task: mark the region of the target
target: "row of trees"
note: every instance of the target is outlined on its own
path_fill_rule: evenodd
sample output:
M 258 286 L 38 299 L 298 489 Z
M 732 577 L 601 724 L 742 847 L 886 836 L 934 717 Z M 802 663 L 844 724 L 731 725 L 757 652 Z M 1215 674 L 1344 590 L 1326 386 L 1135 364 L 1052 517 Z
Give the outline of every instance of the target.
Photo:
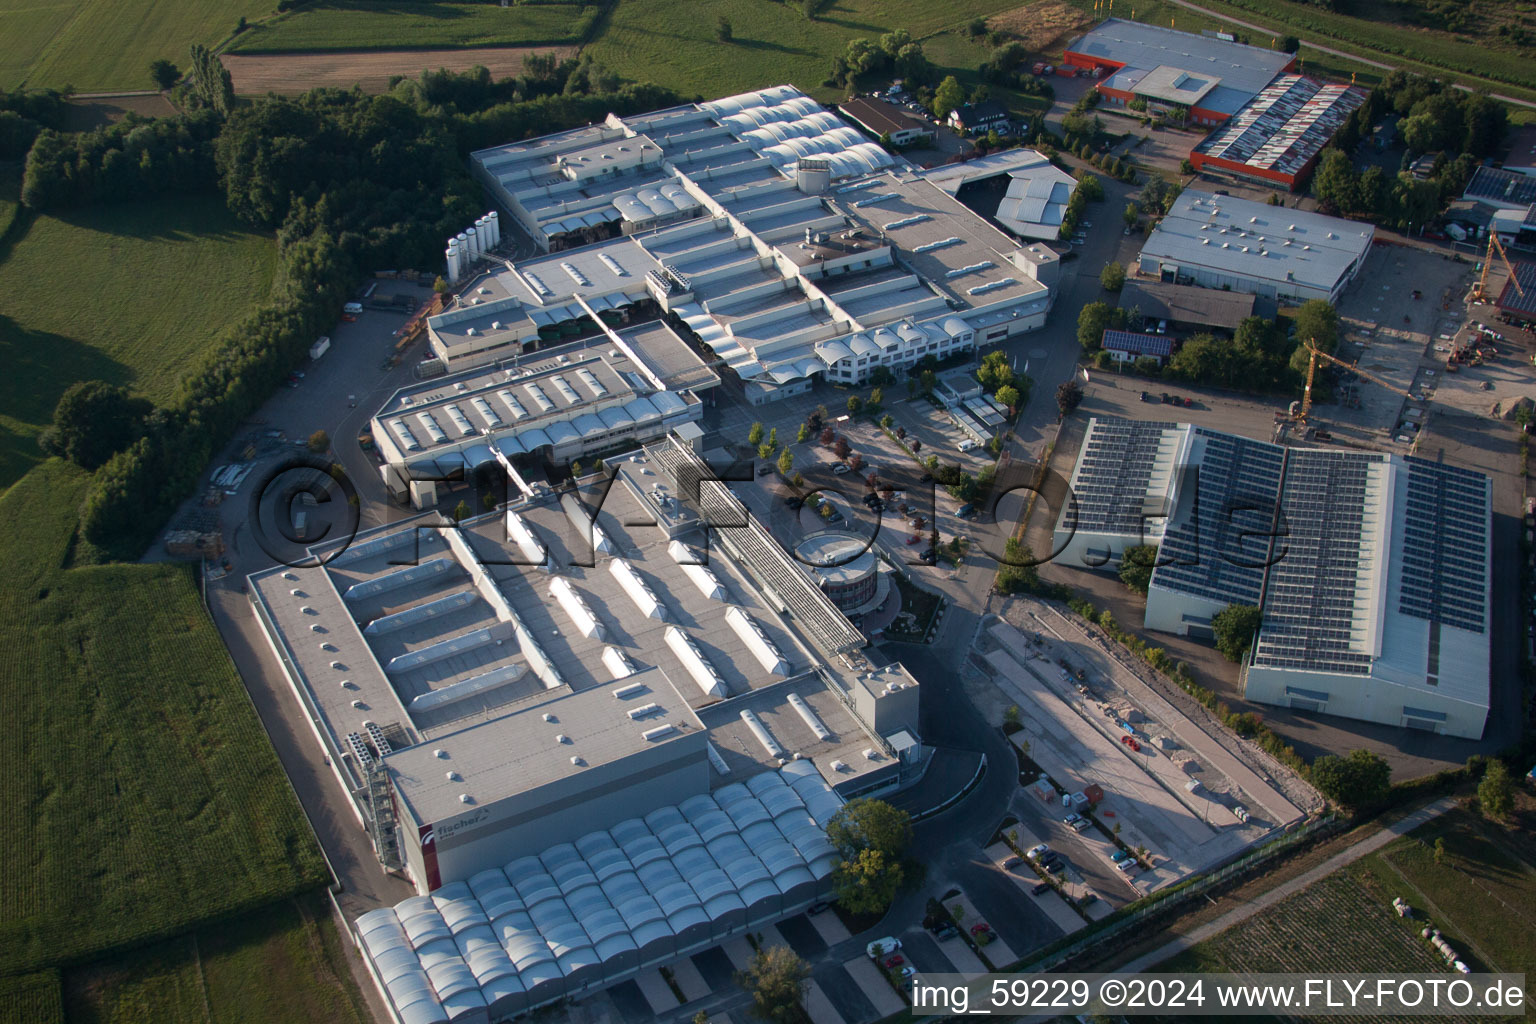
M 1057 236 L 1062 239 L 1070 238 L 1077 230 L 1083 219 L 1088 202 L 1101 202 L 1105 195 L 1102 183 L 1096 175 L 1086 174 L 1079 180 L 1068 201 Z
M 212 143 L 222 129 L 223 119 L 216 112 L 205 110 L 153 121 L 135 118 L 82 133 L 67 133 L 52 129 L 41 130 L 27 154 L 21 194 L 22 203 L 36 210 L 55 210 L 93 203 L 140 199 L 166 194 L 187 195 L 214 190 L 215 183 Z
M 843 53 L 834 58 L 831 72 L 825 84 L 832 87 L 854 89 L 859 76 L 870 74 L 888 74 L 902 79 L 908 89 L 915 90 L 923 86 L 932 86 L 937 79 L 936 70 L 918 42 L 914 41 L 907 29 L 897 29 L 881 36 L 877 42 L 861 37 L 849 41 Z

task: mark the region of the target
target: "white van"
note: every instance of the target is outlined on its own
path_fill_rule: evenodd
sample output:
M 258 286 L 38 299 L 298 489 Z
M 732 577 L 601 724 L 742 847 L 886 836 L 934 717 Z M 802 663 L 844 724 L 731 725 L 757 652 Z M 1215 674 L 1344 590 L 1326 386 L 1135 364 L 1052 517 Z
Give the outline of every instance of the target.
M 363 307 L 360 302 L 352 301 L 344 304 L 343 309 L 344 314 L 353 316 L 360 315 L 363 311 Z
M 901 943 L 899 939 L 892 937 L 887 937 L 870 943 L 866 947 L 866 953 L 871 960 L 877 960 L 901 949 Z

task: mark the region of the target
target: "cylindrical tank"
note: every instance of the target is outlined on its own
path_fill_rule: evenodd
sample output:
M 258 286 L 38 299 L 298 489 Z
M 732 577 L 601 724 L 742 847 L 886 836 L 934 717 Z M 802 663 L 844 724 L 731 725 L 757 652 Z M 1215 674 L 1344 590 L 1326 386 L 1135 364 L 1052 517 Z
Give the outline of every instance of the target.
M 461 268 L 467 270 L 473 261 L 469 252 L 468 237 L 466 232 L 461 232 L 453 239 L 457 244 L 457 249 L 459 253 L 461 261 Z
M 461 273 L 461 263 L 458 249 L 450 247 L 445 252 L 447 268 L 447 281 L 451 284 L 457 283 Z
M 487 216 L 490 224 L 492 235 L 493 245 L 499 248 L 502 240 L 501 235 L 499 219 L 499 212 L 492 210 Z
M 469 261 L 472 263 L 479 260 L 481 253 L 478 235 L 477 228 L 471 227 L 466 230 L 465 234 L 467 241 Z

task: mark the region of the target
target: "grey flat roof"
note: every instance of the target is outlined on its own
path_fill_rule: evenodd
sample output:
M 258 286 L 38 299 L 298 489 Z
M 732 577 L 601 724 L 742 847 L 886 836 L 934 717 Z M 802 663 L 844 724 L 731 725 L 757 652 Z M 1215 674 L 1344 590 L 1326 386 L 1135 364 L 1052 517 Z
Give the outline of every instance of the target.
M 663 321 L 657 320 L 626 328 L 616 333 L 629 345 L 631 353 L 671 390 L 704 390 L 720 384 L 720 377 Z
M 471 804 L 483 804 L 580 774 L 644 750 L 700 733 L 702 727 L 663 670 L 652 668 L 621 681 L 575 693 L 563 688 L 543 692 L 522 700 L 499 717 L 391 754 L 384 760 L 400 794 L 408 802 L 419 822 L 439 821 L 463 813 L 468 805 L 459 796 L 469 795 Z M 641 720 L 630 719 L 629 710 L 649 703 L 658 708 Z M 651 731 L 669 725 L 673 730 L 659 735 Z M 636 683 L 644 688 L 643 694 L 627 690 Z M 572 758 L 580 758 L 585 764 L 572 764 Z M 630 696 L 616 697 L 618 688 Z M 544 721 L 546 711 L 555 720 Z
M 1212 92 L 1202 105 L 1229 114 L 1269 84 L 1271 80 L 1294 61 L 1294 56 L 1272 50 L 1112 17 L 1065 47 L 1067 52 L 1147 71 L 1166 65 L 1199 75 L 1213 76 L 1221 80 L 1221 88 Z
M 1139 279 L 1128 279 L 1121 291 L 1118 303 L 1123 310 L 1139 309 L 1143 317 L 1236 330 L 1243 320 L 1254 315 L 1274 317 L 1273 303 L 1251 294 Z
M 1147 72 L 1136 85 L 1135 92 L 1139 95 L 1175 103 L 1190 107 L 1202 105 L 1202 100 L 1222 83 L 1220 77 L 1214 74 L 1186 71 L 1183 67 L 1160 65 Z
M 1375 228 L 1367 224 L 1211 193 L 1185 190 L 1143 244 L 1142 255 L 1181 265 L 1209 268 L 1228 275 L 1285 284 L 1291 282 L 1331 291 L 1370 250 Z
M 834 786 L 890 765 L 890 759 L 876 747 L 877 758 L 868 760 L 862 752 L 873 747 L 869 737 L 842 702 L 818 676 L 755 692 L 741 699 L 703 709 L 697 713 L 709 731 L 709 741 L 731 772 L 723 775 L 714 766 L 711 770 L 712 788 L 730 784 L 751 773 L 778 767 L 778 756 L 770 753 L 740 714 L 750 710 L 772 739 L 781 745 L 788 759 L 799 757 L 814 762 L 823 777 Z M 825 740 L 819 736 L 790 698 L 793 693 L 830 734 Z

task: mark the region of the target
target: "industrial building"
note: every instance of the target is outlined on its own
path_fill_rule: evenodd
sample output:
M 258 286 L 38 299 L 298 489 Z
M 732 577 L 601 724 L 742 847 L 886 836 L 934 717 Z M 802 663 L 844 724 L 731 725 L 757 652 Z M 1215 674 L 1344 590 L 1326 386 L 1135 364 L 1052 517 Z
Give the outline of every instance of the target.
M 1357 87 L 1323 83 L 1302 75 L 1286 74 L 1277 78 L 1196 146 L 1189 156 L 1197 171 L 1222 173 L 1241 179 L 1293 189 L 1310 174 L 1321 153 L 1352 113 L 1366 102 L 1366 91 Z
M 933 139 L 934 129 L 931 124 L 882 99 L 858 97 L 839 104 L 838 109 L 842 115 L 877 139 L 887 139 L 894 146 L 907 146 Z
M 618 330 L 606 325 L 596 339 L 549 348 L 397 391 L 387 399 L 372 419 L 371 431 L 382 460 L 381 473 L 392 497 L 422 509 L 436 504 L 436 483 L 491 465 L 499 465 L 518 489 L 526 489 L 520 469 L 535 458 L 561 465 L 654 440 L 700 418 L 703 406 L 699 394 L 719 384 L 719 378 L 666 323 L 654 320 Z
M 1185 190 L 1177 199 L 1168 214 L 1154 225 L 1139 254 L 1139 273 L 1164 282 L 1252 293 L 1263 297 L 1300 302 L 1316 298 L 1336 302 L 1362 266 L 1374 239 L 1373 225 L 1206 192 Z
M 1139 314 L 1145 322 L 1167 321 L 1171 332 L 1189 333 L 1211 330 L 1234 333 L 1244 320 L 1253 316 L 1273 320 L 1277 313 L 1276 302 L 1245 292 L 1228 291 L 1132 278 L 1126 281 L 1119 294 L 1119 307 L 1129 313 Z
M 824 531 L 806 536 L 796 547 L 794 556 L 814 573 L 823 592 L 845 614 L 858 615 L 879 607 L 890 594 L 892 587 L 881 566 L 873 545 L 867 538 L 841 531 Z
M 919 778 L 927 759 L 917 731 L 920 687 L 899 664 L 875 665 L 861 653 L 867 642 L 824 593 L 808 569 L 783 551 L 685 443 L 669 437 L 616 464 L 613 486 L 593 495 L 542 491 L 457 527 L 432 513 L 315 550 L 316 566 L 276 568 L 250 577 L 249 598 L 339 785 L 349 794 L 383 864 L 409 877 L 423 897 L 358 920 L 364 952 L 397 1021 L 439 1021 L 488 1010 L 492 1020 L 618 980 L 645 965 L 689 952 L 824 898 L 834 859 L 820 828 L 843 798 L 889 791 Z
M 1146 103 L 1147 112 L 1187 111 L 1190 123 L 1197 125 L 1220 125 L 1259 95 L 1277 76 L 1293 68 L 1296 56 L 1235 42 L 1212 35 L 1198 35 L 1111 17 L 1068 45 L 1062 62 L 1078 69 L 1099 69 L 1105 76 L 1094 86 L 1110 105 L 1125 106 L 1138 99 Z
M 635 117 L 611 116 L 599 125 L 474 153 L 472 166 L 505 212 L 549 254 L 514 265 L 503 262 L 462 290 L 456 306 L 428 321 L 433 352 L 451 371 L 484 365 L 550 341 L 629 323 L 653 310 L 710 355 L 712 366 L 738 375 L 750 402 L 761 403 L 805 391 L 817 376 L 850 384 L 864 382 L 878 365 L 901 370 L 927 355 L 939 357 L 1043 326 L 1059 269 L 1057 254 L 1042 246 L 1023 247 L 794 88 L 785 86 Z
M 1491 480 L 1478 473 L 1422 459 L 1375 452 L 1290 448 L 1185 424 L 1098 418 L 1091 419 L 1071 480 L 1071 495 L 1057 522 L 1053 549 L 1065 564 L 1114 570 L 1127 546 L 1157 545 L 1158 561 L 1149 586 L 1145 624 L 1149 629 L 1210 638 L 1212 617 L 1230 604 L 1259 606 L 1264 620 L 1241 671 L 1244 695 L 1257 702 L 1474 739 L 1481 737 L 1490 705 Z

